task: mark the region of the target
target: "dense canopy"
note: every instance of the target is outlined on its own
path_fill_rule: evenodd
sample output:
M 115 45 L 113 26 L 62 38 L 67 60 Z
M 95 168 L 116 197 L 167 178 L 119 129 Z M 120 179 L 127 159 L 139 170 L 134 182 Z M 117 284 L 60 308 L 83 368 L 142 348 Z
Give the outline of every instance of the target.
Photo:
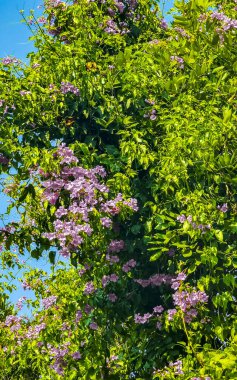
M 25 64 L 14 57 L 4 57 L 0 64 L 0 166 L 5 191 L 11 201 L 8 212 L 16 208 L 19 217 L 0 230 L 1 252 L 0 379 L 34 380 L 39 379 L 138 379 L 228 380 L 237 378 L 236 274 L 237 270 L 237 134 L 236 130 L 237 14 L 237 1 L 185 0 L 175 2 L 170 23 L 166 21 L 157 0 L 83 0 L 71 2 L 51 0 L 45 2 L 41 17 L 21 15 L 31 29 L 36 51 L 28 55 L 29 63 Z M 33 301 L 23 298 L 15 306 L 8 301 L 9 279 L 17 273 L 17 269 L 26 271 L 22 288 L 34 290 L 36 297 Z M 36 259 L 48 256 L 52 272 L 29 268 L 21 261 L 27 253 Z M 24 316 L 19 313 L 24 301 L 33 307 L 32 315 Z

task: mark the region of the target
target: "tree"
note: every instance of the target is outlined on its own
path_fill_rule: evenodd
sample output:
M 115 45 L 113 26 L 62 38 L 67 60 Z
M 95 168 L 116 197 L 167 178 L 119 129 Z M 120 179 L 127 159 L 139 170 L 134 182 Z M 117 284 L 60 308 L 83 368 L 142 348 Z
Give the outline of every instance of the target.
M 49 277 L 39 271 L 28 273 L 27 284 L 36 290 L 38 313 L 29 321 L 10 314 L 3 323 L 2 341 L 8 341 L 2 357 L 2 378 L 29 378 L 108 379 L 132 378 L 235 379 L 236 375 L 235 345 L 236 251 L 236 130 L 236 91 L 235 87 L 236 57 L 235 41 L 237 25 L 235 1 L 221 2 L 198 0 L 176 2 L 172 26 L 167 25 L 155 1 L 122 1 L 66 3 L 59 1 L 48 1 L 44 16 L 37 20 L 31 15 L 28 22 L 33 31 L 37 53 L 30 53 L 30 66 L 24 66 L 15 58 L 8 57 L 2 60 L 2 125 L 0 134 L 2 170 L 9 173 L 14 167 L 14 174 L 5 190 L 13 198 L 12 207 L 18 207 L 22 219 L 1 232 L 4 246 L 9 251 L 14 243 L 22 254 L 26 248 L 36 259 L 47 252 L 53 264 L 56 249 L 73 264 L 56 271 Z M 10 355 L 14 345 L 14 358 Z

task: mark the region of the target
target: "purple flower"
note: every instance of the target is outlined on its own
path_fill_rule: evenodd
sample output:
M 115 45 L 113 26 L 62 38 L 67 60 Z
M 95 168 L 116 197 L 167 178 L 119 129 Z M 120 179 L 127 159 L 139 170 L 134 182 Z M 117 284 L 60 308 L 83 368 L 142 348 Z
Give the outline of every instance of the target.
M 98 327 L 97 323 L 93 322 L 92 321 L 89 325 L 90 329 L 95 330 L 99 329 L 98 328 Z
M 222 206 L 218 205 L 217 208 L 218 210 L 224 213 L 225 213 L 229 210 L 228 209 L 227 203 L 224 203 Z
M 76 360 L 81 359 L 81 355 L 79 351 L 74 352 L 72 355 L 71 355 L 74 360 Z
M 82 317 L 82 313 L 81 310 L 78 310 L 76 313 L 76 315 L 75 322 L 78 323 Z
M 115 1 L 115 5 L 117 8 L 120 14 L 122 14 L 124 12 L 125 6 L 122 2 Z
M 119 278 L 116 274 L 111 274 L 110 277 L 110 281 L 113 282 L 117 282 Z
M 49 297 L 42 299 L 42 303 L 44 308 L 47 309 L 49 308 L 56 303 L 57 297 L 58 296 L 49 296 Z
M 89 282 L 85 285 L 84 294 L 87 295 L 91 294 L 95 292 L 95 288 L 93 282 L 91 281 Z
M 163 306 L 157 306 L 153 308 L 153 312 L 155 313 L 159 313 L 158 314 L 163 312 L 164 310 Z
M 177 310 L 175 309 L 169 309 L 168 312 L 168 319 L 169 321 L 173 320 L 174 316 L 177 312 Z
M 168 24 L 166 20 L 164 19 L 162 19 L 160 23 L 160 27 L 165 30 L 168 28 Z
M 117 298 L 116 294 L 112 293 L 109 293 L 108 295 L 108 299 L 112 302 L 116 302 Z
M 174 30 L 176 31 L 183 37 L 190 39 L 190 37 L 186 32 L 185 30 L 179 27 L 175 27 Z
M 13 57 L 12 58 L 8 56 L 2 59 L 2 64 L 5 65 L 9 65 L 14 63 L 18 64 L 16 63 L 20 63 L 20 62 L 17 58 Z
M 127 263 L 125 263 L 122 268 L 122 269 L 124 272 L 128 272 L 133 268 L 135 267 L 137 263 L 136 262 L 134 259 L 129 260 Z
M 31 91 L 27 91 L 21 90 L 20 93 L 21 96 L 27 95 L 31 94 Z
M 187 219 L 185 215 L 183 214 L 179 216 L 178 215 L 177 220 L 181 222 L 179 223 L 184 223 Z
M 93 310 L 93 307 L 92 307 L 88 304 L 86 304 L 85 309 L 84 309 L 86 314 L 90 314 Z
M 119 252 L 123 249 L 124 249 L 125 244 L 123 240 L 112 240 L 110 243 L 108 248 L 108 252 Z
M 78 96 L 80 95 L 80 93 L 79 89 L 69 82 L 61 82 L 61 91 L 63 94 L 72 93 Z
M 143 324 L 147 323 L 152 316 L 152 314 L 148 313 L 144 314 L 143 316 L 138 313 L 137 315 L 136 313 L 134 319 L 135 323 L 139 324 Z
M 171 61 L 175 61 L 178 65 L 180 69 L 183 69 L 184 67 L 184 62 L 183 58 L 182 58 L 178 56 L 172 56 L 170 57 Z
M 104 227 L 109 228 L 112 226 L 112 221 L 111 219 L 107 217 L 103 217 L 102 219 L 101 217 L 101 223 Z

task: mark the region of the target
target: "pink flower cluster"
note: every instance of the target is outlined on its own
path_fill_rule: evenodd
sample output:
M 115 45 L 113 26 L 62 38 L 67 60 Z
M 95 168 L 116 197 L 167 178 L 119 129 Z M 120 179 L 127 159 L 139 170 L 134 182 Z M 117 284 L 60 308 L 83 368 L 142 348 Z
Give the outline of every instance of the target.
M 10 327 L 11 331 L 18 331 L 21 327 L 22 318 L 14 315 L 10 315 L 6 317 L 5 322 L 5 326 Z
M 171 61 L 173 61 L 177 63 L 180 69 L 184 69 L 184 62 L 183 58 L 180 57 L 175 55 L 176 56 L 172 56 L 170 57 Z
M 42 299 L 42 304 L 44 308 L 44 309 L 48 309 L 53 305 L 56 303 L 57 297 L 58 296 L 49 296 L 49 297 Z
M 134 319 L 135 323 L 139 324 L 143 324 L 147 323 L 150 319 L 151 317 L 156 316 L 157 318 L 157 314 L 161 314 L 164 310 L 163 306 L 160 305 L 153 308 L 153 313 L 147 313 L 143 315 L 139 314 L 141 313 L 135 314 L 135 315 Z M 159 321 L 158 323 L 160 323 Z
M 55 157 L 60 157 L 60 173 L 47 174 L 48 179 L 42 183 L 45 189 L 42 197 L 47 200 L 53 205 L 60 201 L 60 194 L 63 192 L 68 194 L 69 204 L 67 208 L 63 205 L 59 205 L 55 213 L 56 220 L 53 222 L 54 232 L 45 232 L 42 236 L 51 241 L 58 241 L 60 248 L 60 254 L 65 257 L 68 257 L 72 251 L 76 251 L 83 242 L 86 235 L 91 236 L 93 229 L 90 224 L 90 214 L 94 212 L 95 208 L 102 214 L 101 222 L 104 227 L 110 228 L 112 223 L 111 216 L 118 214 L 123 206 L 135 211 L 137 210 L 137 204 L 136 199 L 124 200 L 122 194 L 118 194 L 116 198 L 112 200 L 104 200 L 105 194 L 109 192 L 108 187 L 100 183 L 98 176 L 104 178 L 106 173 L 103 167 L 97 166 L 92 169 L 87 169 L 77 166 L 70 166 L 77 164 L 78 160 L 74 155 L 71 149 L 63 144 L 56 150 Z M 112 240 L 109 245 L 107 253 L 118 252 L 124 248 L 124 240 Z M 108 255 L 107 259 L 111 262 L 119 262 L 117 257 Z M 39 169 L 39 174 L 45 177 L 46 173 Z
M 149 313 L 147 313 L 143 315 L 142 316 L 139 312 L 138 314 L 135 314 L 134 320 L 136 324 L 144 324 L 148 322 L 149 320 L 153 315 Z
M 218 205 L 217 208 L 218 210 L 224 213 L 226 213 L 228 211 L 228 207 L 227 203 L 222 204 L 224 205 Z
M 166 284 L 170 285 L 175 280 L 173 276 L 164 274 L 155 274 L 146 279 L 135 279 L 133 280 L 144 288 L 151 285 L 152 286 L 160 286 L 164 284 Z
M 38 338 L 39 335 L 42 330 L 46 329 L 46 327 L 47 327 L 45 323 L 41 323 L 41 324 L 33 326 L 30 326 L 28 330 L 25 335 L 25 338 L 32 339 Z
M 208 302 L 208 297 L 206 293 L 201 291 L 194 291 L 190 292 L 186 291 L 177 291 L 173 296 L 174 304 L 180 308 L 185 314 L 185 320 L 188 324 L 189 323 L 197 316 L 197 310 L 194 308 L 199 304 Z
M 187 218 L 184 214 L 177 216 L 177 220 L 181 223 L 184 223 L 186 220 L 194 229 L 198 229 L 202 231 L 202 234 L 206 233 L 207 231 L 211 229 L 211 225 L 210 224 L 206 225 L 202 224 L 198 224 L 194 222 L 193 223 L 192 215 L 189 215 Z
M 102 286 L 105 287 L 106 287 L 106 286 L 109 282 L 113 282 L 116 283 L 119 279 L 118 275 L 114 274 L 110 274 L 112 275 L 104 275 L 102 279 Z
M 8 65 L 16 63 L 17 64 L 21 62 L 16 58 L 14 57 L 10 57 L 8 56 L 2 59 L 2 64 L 4 65 Z
M 188 35 L 187 33 L 184 29 L 179 27 L 175 27 L 174 30 L 178 32 L 181 36 L 185 38 L 190 39 L 189 33 Z
M 115 253 L 119 252 L 124 249 L 124 247 L 125 245 L 123 240 L 112 240 L 109 245 L 108 248 L 108 252 L 111 253 Z
M 78 96 L 80 95 L 80 93 L 79 89 L 69 82 L 61 82 L 61 91 L 63 94 L 72 93 Z
M 237 20 L 232 19 L 227 16 L 223 13 L 217 11 L 213 11 L 215 12 L 212 12 L 211 17 L 214 21 L 214 19 L 220 21 L 221 23 L 221 27 L 223 31 L 227 31 L 233 29 L 237 29 Z
M 124 272 L 128 272 L 137 265 L 137 262 L 133 259 L 130 260 L 123 265 L 122 269 Z

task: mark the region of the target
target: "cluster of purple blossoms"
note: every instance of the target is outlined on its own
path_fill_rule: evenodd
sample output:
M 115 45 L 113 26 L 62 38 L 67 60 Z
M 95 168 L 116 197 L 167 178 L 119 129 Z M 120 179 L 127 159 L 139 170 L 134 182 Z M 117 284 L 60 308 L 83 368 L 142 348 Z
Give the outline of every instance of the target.
M 83 315 L 82 316 L 82 311 L 81 310 L 77 310 L 75 318 L 75 322 L 78 323 L 79 323 L 79 322 L 81 319 Z
M 218 210 L 224 213 L 226 213 L 228 211 L 228 207 L 227 203 L 222 204 L 224 205 L 218 205 L 217 208 Z
M 110 265 L 117 263 L 120 261 L 119 257 L 116 255 L 111 255 L 107 254 L 106 256 L 106 260 L 110 263 Z
M 137 263 L 134 259 L 132 259 L 130 260 L 123 265 L 122 270 L 125 272 L 129 272 L 132 268 L 136 267 Z
M 2 64 L 4 65 L 8 65 L 16 63 L 17 64 L 21 62 L 16 58 L 14 57 L 10 57 L 8 56 L 2 59 Z
M 78 163 L 78 159 L 74 155 L 71 149 L 62 144 L 57 150 L 54 157 L 60 157 L 60 173 L 49 174 L 47 180 L 42 182 L 45 189 L 42 197 L 54 205 L 60 198 L 61 191 L 68 192 L 70 202 L 69 207 L 59 206 L 55 212 L 56 219 L 53 224 L 54 228 L 53 232 L 44 233 L 43 236 L 51 241 L 57 240 L 60 246 L 60 254 L 65 257 L 69 257 L 71 251 L 76 251 L 83 242 L 86 235 L 90 236 L 93 230 L 89 223 L 90 219 L 90 213 L 93 214 L 96 207 L 100 213 L 106 215 L 100 219 L 103 227 L 110 228 L 112 224 L 110 217 L 116 215 L 121 211 L 121 207 L 127 207 L 132 210 L 137 211 L 137 201 L 134 199 L 124 200 L 122 194 L 118 194 L 114 200 L 104 200 L 105 194 L 109 192 L 108 187 L 101 183 L 96 176 L 105 177 L 106 173 L 103 167 L 97 166 L 92 169 L 87 169 L 77 166 L 70 167 L 69 165 Z M 108 253 L 113 252 L 118 252 L 124 248 L 124 242 L 121 240 L 113 240 L 108 247 Z M 38 173 L 46 178 L 46 174 L 42 171 Z
M 0 106 L 1 108 L 4 104 L 5 100 L 1 99 L 0 100 Z
M 163 306 L 159 305 L 153 308 L 153 313 L 147 313 L 143 315 L 139 314 L 141 313 L 135 314 L 135 315 L 134 319 L 136 324 L 143 324 L 147 323 L 150 319 L 151 317 L 155 316 L 156 318 L 161 316 L 160 315 L 164 310 Z M 158 329 L 161 327 L 161 323 L 159 320 L 157 323 L 157 327 Z
M 87 295 L 94 293 L 95 291 L 96 290 L 92 281 L 91 281 L 87 283 L 86 283 L 84 291 L 84 294 Z
M 157 112 L 156 109 L 152 109 L 148 114 L 144 114 L 144 118 L 148 118 L 153 121 L 156 120 L 157 116 Z
M 154 105 L 155 103 L 155 101 L 151 99 L 145 99 L 145 103 L 149 104 L 150 105 Z
M 147 313 L 143 315 L 142 316 L 139 312 L 138 314 L 135 314 L 134 319 L 135 323 L 138 324 L 144 324 L 148 322 L 153 315 L 154 314 Z
M 124 11 L 125 9 L 125 7 L 124 3 L 119 1 L 115 0 L 114 3 L 115 6 L 118 10 L 121 15 Z
M 197 316 L 197 310 L 194 308 L 199 304 L 208 302 L 208 297 L 206 293 L 201 291 L 194 291 L 190 292 L 186 291 L 177 291 L 173 296 L 174 304 L 180 308 L 185 314 L 185 320 L 188 324 L 189 323 Z
M 74 360 L 78 360 L 81 359 L 81 353 L 78 351 L 75 352 L 71 354 L 71 355 Z
M 104 30 L 106 33 L 111 34 L 119 34 L 120 32 L 118 27 L 116 23 L 116 22 L 111 19 L 109 20 L 107 20 L 106 25 L 107 25 L 105 29 Z
M 79 89 L 69 82 L 61 82 L 61 91 L 63 94 L 72 93 L 78 96 L 80 95 L 80 93 Z
M 21 90 L 20 93 L 21 96 L 30 95 L 31 93 L 31 91 L 29 91 Z
M 211 380 L 211 377 L 207 376 L 203 377 L 192 377 L 191 380 Z
M 42 304 L 44 308 L 44 309 L 48 309 L 53 305 L 56 303 L 57 297 L 58 296 L 49 296 L 49 297 L 42 299 Z
M 64 359 L 64 357 L 68 355 L 69 353 L 69 349 L 65 345 L 61 347 L 57 348 L 54 347 L 49 344 L 47 346 L 52 357 L 53 357 L 54 361 L 50 366 L 51 369 L 55 370 L 56 373 L 60 375 L 64 375 L 64 367 L 66 367 L 66 363 Z
M 206 225 L 202 224 L 197 224 L 194 222 L 193 221 L 192 217 L 190 214 L 187 218 L 184 214 L 177 216 L 177 220 L 181 223 L 184 223 L 186 221 L 195 229 L 201 230 L 203 235 L 206 231 L 211 229 L 211 225 L 210 224 Z
M 93 322 L 92 321 L 89 325 L 89 328 L 92 330 L 98 330 L 98 326 L 97 323 Z
M 183 58 L 180 57 L 175 55 L 176 56 L 172 56 L 170 57 L 171 61 L 173 61 L 177 63 L 180 69 L 184 69 L 184 62 Z
M 182 366 L 182 361 L 180 360 L 175 361 L 177 362 L 171 362 L 169 363 L 169 367 L 173 369 L 174 370 L 174 374 L 177 375 L 182 375 L 184 374 Z
M 146 279 L 134 279 L 134 282 L 138 283 L 140 285 L 144 288 L 148 286 L 160 286 L 164 284 L 168 285 L 172 284 L 172 283 L 175 279 L 173 276 L 164 274 L 155 274 Z
M 110 274 L 112 275 L 104 275 L 102 279 L 102 286 L 105 287 L 106 287 L 109 282 L 113 282 L 116 283 L 119 279 L 118 275 L 114 274 Z
M 185 38 L 190 39 L 190 37 L 188 33 L 182 28 L 178 27 L 175 27 L 174 30 L 178 32 L 181 36 Z
M 112 303 L 116 302 L 117 298 L 118 298 L 116 294 L 114 293 L 109 293 L 108 296 L 109 301 L 114 302 Z
M 225 32 L 232 29 L 237 29 L 237 20 L 232 19 L 227 16 L 223 13 L 215 11 L 213 13 L 212 11 L 211 17 L 214 21 L 214 19 L 220 21 L 221 23 L 221 28 L 223 32 Z
M 160 23 L 160 27 L 165 30 L 168 29 L 168 24 L 166 20 L 165 19 L 161 19 Z
M 13 315 L 8 315 L 5 320 L 5 326 L 10 327 L 11 331 L 16 331 L 20 330 L 21 327 L 22 317 L 15 316 Z
M 172 282 L 171 288 L 175 290 L 177 290 L 180 286 L 183 280 L 184 282 L 186 278 L 187 277 L 185 273 L 181 272 L 180 272 L 176 278 L 172 279 L 171 283 Z
M 122 240 L 112 240 L 109 245 L 108 248 L 108 252 L 111 253 L 115 253 L 119 252 L 124 249 L 125 245 L 124 241 Z
M 177 312 L 177 310 L 175 309 L 170 309 L 166 312 L 168 312 L 168 319 L 169 321 L 173 320 L 174 316 Z
M 164 310 L 163 306 L 159 305 L 153 308 L 153 312 L 156 314 L 161 314 Z
M 45 323 L 41 323 L 41 324 L 33 326 L 30 326 L 24 337 L 29 339 L 33 339 L 38 338 L 39 335 L 42 330 L 46 329 L 46 327 L 47 327 Z
M 105 228 L 110 228 L 112 225 L 112 221 L 111 219 L 107 217 L 103 217 L 102 219 L 101 217 L 101 222 L 102 226 L 107 227 Z
M 16 307 L 20 310 L 22 309 L 24 301 L 28 300 L 27 299 L 27 298 L 28 297 L 24 296 L 20 298 L 19 299 L 16 303 Z
M 90 314 L 93 310 L 93 307 L 88 304 L 86 304 L 84 310 L 86 314 Z

